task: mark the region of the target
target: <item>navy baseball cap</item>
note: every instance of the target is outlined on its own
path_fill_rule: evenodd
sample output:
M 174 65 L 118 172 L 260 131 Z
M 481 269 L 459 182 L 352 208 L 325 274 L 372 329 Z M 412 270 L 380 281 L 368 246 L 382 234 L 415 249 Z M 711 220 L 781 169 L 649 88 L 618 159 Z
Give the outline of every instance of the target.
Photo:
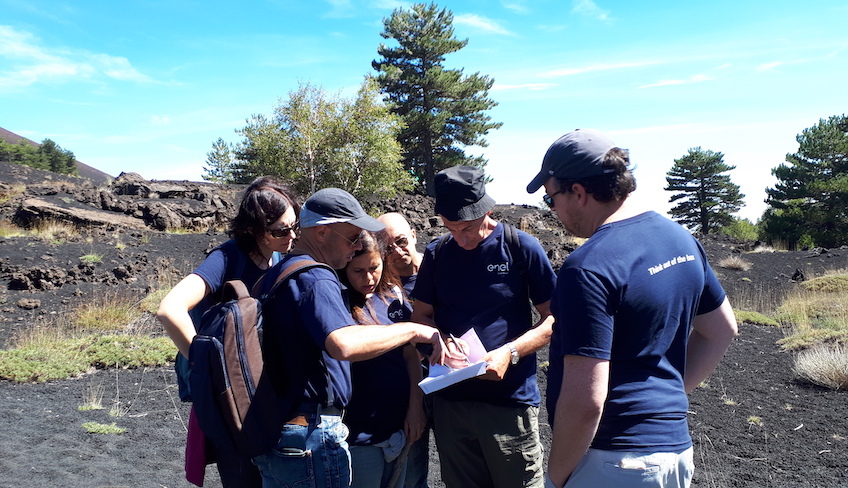
M 450 221 L 468 221 L 475 220 L 483 216 L 494 207 L 496 201 L 486 194 L 483 171 L 479 168 L 468 166 L 456 166 L 445 169 L 436 174 L 434 179 L 435 193 L 435 213 Z
M 366 231 L 378 232 L 384 229 L 385 225 L 367 214 L 356 199 L 350 193 L 338 188 L 326 188 L 316 192 L 305 201 L 299 216 L 299 224 L 301 228 L 305 228 L 336 223 L 349 223 Z
M 550 146 L 543 159 L 541 170 L 528 185 L 526 189 L 528 193 L 535 193 L 551 176 L 566 179 L 578 179 L 601 175 L 614 170 L 602 167 L 602 163 L 607 152 L 616 146 L 610 138 L 601 132 L 591 129 L 578 129 L 564 135 L 558 139 Z

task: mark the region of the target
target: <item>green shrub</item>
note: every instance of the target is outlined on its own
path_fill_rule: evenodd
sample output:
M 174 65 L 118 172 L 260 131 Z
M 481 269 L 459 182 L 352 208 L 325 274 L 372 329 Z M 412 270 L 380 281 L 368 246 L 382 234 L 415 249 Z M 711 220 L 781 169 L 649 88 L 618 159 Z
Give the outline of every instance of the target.
M 114 423 L 108 425 L 95 422 L 87 422 L 81 425 L 87 432 L 97 434 L 120 434 L 126 431 L 126 429 L 118 426 Z
M 774 326 L 779 327 L 781 323 L 760 313 L 752 311 L 734 310 L 734 314 L 738 323 L 747 323 L 759 325 Z

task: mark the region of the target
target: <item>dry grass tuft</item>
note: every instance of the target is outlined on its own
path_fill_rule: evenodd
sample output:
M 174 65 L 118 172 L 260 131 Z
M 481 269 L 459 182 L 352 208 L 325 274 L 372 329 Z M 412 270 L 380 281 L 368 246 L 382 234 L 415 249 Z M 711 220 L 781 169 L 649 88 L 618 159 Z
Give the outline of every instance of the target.
M 802 283 L 802 287 L 808 291 L 826 293 L 848 293 L 848 274 L 827 274 L 827 275 L 811 279 Z
M 721 259 L 718 263 L 718 266 L 722 268 L 740 271 L 747 271 L 751 269 L 752 265 L 750 262 L 746 261 L 740 257 L 736 256 L 732 256 Z
M 848 387 L 848 350 L 841 346 L 829 346 L 823 345 L 802 352 L 796 357 L 794 369 L 796 374 L 803 379 L 812 383 L 832 389 L 842 389 Z

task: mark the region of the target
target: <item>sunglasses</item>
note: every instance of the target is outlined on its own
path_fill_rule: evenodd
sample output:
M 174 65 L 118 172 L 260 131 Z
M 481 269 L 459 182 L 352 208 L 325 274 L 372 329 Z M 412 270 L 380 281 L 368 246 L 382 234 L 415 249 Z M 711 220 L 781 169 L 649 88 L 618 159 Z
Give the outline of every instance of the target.
M 393 242 L 389 243 L 386 247 L 386 251 L 389 253 L 393 252 L 395 248 L 403 249 L 407 247 L 409 243 L 408 238 L 404 237 L 400 237 Z
M 348 238 L 339 232 L 328 226 L 328 229 L 332 231 L 344 239 L 349 243 L 350 247 L 355 247 L 359 242 L 363 235 L 362 231 L 353 239 L 352 240 Z
M 287 237 L 291 235 L 299 229 L 299 222 L 295 222 L 292 226 L 275 229 L 265 229 L 272 237 L 277 238 L 282 238 Z
M 543 195 L 543 201 L 550 209 L 554 208 L 554 204 L 553 197 L 559 194 L 564 192 L 566 190 L 559 190 L 550 195 L 547 194 Z

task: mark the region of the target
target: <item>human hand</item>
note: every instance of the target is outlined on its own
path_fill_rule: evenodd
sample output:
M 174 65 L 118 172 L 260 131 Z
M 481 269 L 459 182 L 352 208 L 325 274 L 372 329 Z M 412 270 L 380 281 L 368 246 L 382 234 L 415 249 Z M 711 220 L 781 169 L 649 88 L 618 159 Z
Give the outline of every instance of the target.
M 406 440 L 407 444 L 411 444 L 420 438 L 423 433 L 426 426 L 426 417 L 424 411 L 423 406 L 420 402 L 416 405 L 412 405 L 408 408 L 404 423 L 404 432 L 406 436 Z
M 449 339 L 445 342 L 447 351 L 445 362 L 445 365 L 455 369 L 463 368 L 471 364 L 467 354 L 469 347 L 467 342 L 450 334 Z
M 499 381 L 503 379 L 510 364 L 511 352 L 509 348 L 505 345 L 488 352 L 481 360 L 488 362 L 486 372 L 479 378 L 494 381 Z
M 418 327 L 416 331 L 416 338 L 411 341 L 420 354 L 428 358 L 431 364 L 445 364 L 446 347 L 440 333 L 436 328 L 420 324 L 416 324 Z

